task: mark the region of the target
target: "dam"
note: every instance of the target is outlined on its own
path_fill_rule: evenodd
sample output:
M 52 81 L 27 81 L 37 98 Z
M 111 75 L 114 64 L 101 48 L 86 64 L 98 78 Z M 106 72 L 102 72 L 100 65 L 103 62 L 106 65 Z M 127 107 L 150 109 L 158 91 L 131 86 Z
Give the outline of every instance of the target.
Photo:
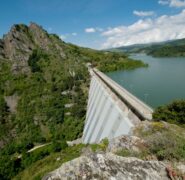
M 82 139 L 83 143 L 99 143 L 102 139 L 106 138 L 111 139 L 123 135 L 128 135 L 132 132 L 132 128 L 140 122 L 144 120 L 152 120 L 153 109 L 140 100 L 118 84 L 103 73 L 89 65 L 88 67 L 91 78 L 89 93 L 87 109 L 85 124 Z

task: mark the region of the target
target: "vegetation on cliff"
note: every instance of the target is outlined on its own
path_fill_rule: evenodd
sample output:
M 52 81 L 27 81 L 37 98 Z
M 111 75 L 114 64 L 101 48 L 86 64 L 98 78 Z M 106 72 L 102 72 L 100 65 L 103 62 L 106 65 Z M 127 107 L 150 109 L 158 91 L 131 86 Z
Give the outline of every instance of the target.
M 136 157 L 145 160 L 156 160 L 161 161 L 168 162 L 173 165 L 174 165 L 178 162 L 184 164 L 185 162 L 185 129 L 175 125 L 164 122 L 142 122 L 141 124 L 134 129 L 134 136 L 128 137 L 126 137 L 120 140 L 120 143 L 125 144 L 124 143 L 125 139 L 128 138 L 128 139 L 125 143 L 127 146 L 121 146 L 121 144 L 119 149 L 116 153 L 120 156 L 129 157 Z M 129 145 L 128 144 L 133 141 L 132 147 L 128 146 Z
M 149 161 L 155 164 L 157 160 L 162 161 L 162 163 L 168 162 L 174 166 L 177 162 L 183 164 L 185 161 L 185 130 L 181 127 L 163 122 L 151 122 L 145 121 L 140 124 L 134 128 L 133 133 L 134 136 L 123 136 L 110 140 L 109 142 L 105 139 L 100 144 L 84 145 L 81 144 L 66 148 L 60 152 L 56 152 L 52 153 L 40 160 L 35 162 L 17 175 L 14 179 L 41 179 L 45 175 L 59 167 L 64 163 L 78 157 L 86 155 L 91 157 L 97 153 L 101 153 L 103 155 L 108 156 L 110 152 L 117 155 L 127 157 L 131 159 L 134 157 L 144 160 L 143 165 Z M 184 176 L 179 172 L 175 174 L 180 178 Z M 112 160 L 111 163 L 105 164 L 111 169 L 112 167 Z M 90 169 L 87 168 L 86 172 L 90 172 Z M 82 167 L 86 167 L 85 165 L 85 161 Z M 43 168 L 37 168 L 41 166 Z M 133 168 L 129 168 L 130 170 Z
M 145 146 L 141 147 L 143 148 L 141 152 L 144 156 L 142 156 L 146 158 L 149 156 L 156 156 L 157 160 L 161 160 L 180 161 L 185 162 L 185 132 L 184 128 L 182 128 L 176 125 L 170 124 L 163 122 L 151 122 L 153 123 L 148 123 L 147 128 L 148 129 L 145 129 L 146 125 L 143 123 L 136 128 L 135 131 L 135 135 L 143 139 L 145 143 Z
M 63 42 L 57 35 L 49 34 L 37 25 L 33 24 L 29 27 L 22 25 L 17 25 L 6 35 L 2 46 L 5 50 L 0 55 L 0 70 L 0 124 L 1 128 L 0 135 L 0 179 L 11 179 L 18 174 L 17 179 L 29 176 L 31 171 L 35 178 L 41 178 L 44 174 L 54 169 L 65 162 L 79 156 L 84 145 L 80 145 L 73 147 L 67 147 L 66 141 L 73 140 L 82 136 L 85 116 L 89 81 L 89 74 L 85 65 L 90 62 L 93 66 L 105 72 L 123 69 L 130 69 L 148 66 L 142 62 L 129 59 L 125 54 L 119 53 L 99 51 L 81 47 Z M 144 139 L 148 144 L 143 147 L 141 157 L 146 157 L 154 155 L 160 160 L 184 160 L 185 156 L 184 151 L 184 131 L 175 126 L 170 126 L 160 122 L 152 124 L 152 125 L 146 133 L 142 127 L 138 128 L 138 136 Z M 167 106 L 157 109 L 154 114 L 154 119 L 161 120 L 180 125 L 184 125 L 184 113 L 185 105 L 183 101 L 179 101 Z M 94 152 L 98 149 L 105 150 L 107 145 L 107 141 L 103 144 L 90 146 Z M 31 152 L 27 152 L 34 147 L 41 144 L 47 145 Z M 43 167 L 36 173 L 36 169 L 41 166 Z M 55 159 L 60 156 L 59 160 Z
M 122 53 L 111 52 L 97 51 L 90 49 L 84 48 L 80 48 L 76 46 L 73 45 L 73 47 L 77 53 L 78 54 L 80 54 L 88 58 L 84 59 L 86 62 L 90 62 L 93 66 L 99 69 L 100 71 L 107 72 L 119 70 L 128 70 L 137 68 L 142 67 L 147 67 L 148 65 L 139 60 L 135 60 L 128 58 L 128 56 Z
M 51 146 L 45 147 L 47 148 L 43 147 L 44 148 L 40 149 L 40 152 L 48 152 L 48 149 L 50 153 L 46 156 L 39 160 L 35 162 L 34 162 L 24 170 L 20 172 L 17 176 L 14 177 L 15 180 L 24 179 L 40 179 L 49 172 L 54 170 L 59 167 L 64 163 L 68 161 L 72 160 L 79 157 L 83 154 L 83 151 L 90 151 L 94 152 L 94 153 L 98 151 L 105 152 L 107 148 L 108 144 L 108 140 L 106 139 L 105 139 L 99 144 L 94 144 L 88 145 L 80 144 L 69 147 L 68 147 L 64 149 L 61 148 L 61 151 L 55 152 L 57 151 L 50 151 L 51 147 Z M 39 155 L 38 151 L 37 151 L 33 153 L 37 155 Z M 30 154 L 30 157 L 34 156 L 32 155 L 34 154 Z M 39 168 L 37 167 L 43 167 L 41 168 L 37 169 Z M 30 158 L 33 159 L 35 158 Z
M 108 52 L 103 52 L 80 47 L 63 42 L 57 35 L 49 34 L 38 25 L 32 23 L 29 27 L 25 25 L 15 25 L 8 34 L 4 36 L 2 45 L 3 49 L 2 54 L 0 51 L 0 124 L 1 128 L 0 135 L 0 179 L 10 179 L 25 168 L 26 168 L 36 161 L 50 155 L 50 150 L 40 152 L 32 157 L 25 153 L 33 147 L 41 144 L 50 143 L 54 144 L 59 143 L 63 143 L 68 140 L 73 140 L 82 136 L 86 109 L 86 105 L 89 80 L 89 76 L 85 63 L 90 62 L 99 69 L 105 71 L 110 71 L 120 69 L 128 69 L 146 66 L 140 61 L 129 60 L 124 54 L 119 54 Z M 22 153 L 22 159 L 18 158 Z

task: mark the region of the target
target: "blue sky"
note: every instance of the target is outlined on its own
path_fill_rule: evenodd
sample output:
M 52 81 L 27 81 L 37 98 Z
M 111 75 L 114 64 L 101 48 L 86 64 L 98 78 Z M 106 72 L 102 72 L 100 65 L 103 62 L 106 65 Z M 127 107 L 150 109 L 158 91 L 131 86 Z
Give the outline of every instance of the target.
M 71 42 L 79 45 L 98 49 L 128 45 L 136 43 L 143 43 L 154 42 L 185 37 L 185 33 L 182 27 L 185 29 L 183 19 L 185 15 L 185 0 L 7 0 L 2 2 L 1 1 L 0 22 L 0 38 L 4 34 L 8 32 L 10 28 L 13 24 L 22 23 L 28 24 L 32 21 L 42 25 L 45 29 L 51 33 L 56 33 L 67 42 Z M 169 32 L 164 31 L 166 28 Z

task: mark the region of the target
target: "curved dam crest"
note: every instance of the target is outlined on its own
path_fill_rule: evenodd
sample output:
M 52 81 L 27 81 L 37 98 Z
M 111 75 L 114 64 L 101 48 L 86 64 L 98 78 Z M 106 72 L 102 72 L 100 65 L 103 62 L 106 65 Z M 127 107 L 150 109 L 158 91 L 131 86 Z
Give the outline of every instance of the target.
M 88 102 L 86 118 L 82 141 L 85 143 L 99 143 L 102 139 L 106 138 L 111 139 L 123 135 L 127 135 L 131 133 L 133 127 L 143 120 L 151 120 L 152 118 L 153 109 L 151 108 L 133 95 L 126 90 L 103 73 L 97 70 L 98 69 L 93 69 L 89 67 L 89 71 L 91 76 L 91 82 L 90 86 Z

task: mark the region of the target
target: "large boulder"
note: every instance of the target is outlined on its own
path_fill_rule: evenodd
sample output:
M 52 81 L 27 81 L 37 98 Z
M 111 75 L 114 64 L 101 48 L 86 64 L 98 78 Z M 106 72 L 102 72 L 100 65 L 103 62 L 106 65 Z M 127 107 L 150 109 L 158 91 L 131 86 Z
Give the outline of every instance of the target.
M 165 165 L 161 162 L 157 161 L 145 161 L 135 158 L 131 157 L 127 158 L 118 156 L 111 153 L 105 153 L 107 154 L 102 153 L 94 154 L 93 153 L 86 156 L 81 156 L 81 157 L 66 163 L 61 166 L 61 167 L 45 176 L 42 180 L 51 180 L 58 179 L 65 180 L 70 179 L 74 180 L 79 179 L 83 179 L 87 180 L 94 179 L 127 180 L 142 180 L 146 179 L 151 180 L 165 180 L 169 179 L 167 173 Z
M 145 145 L 145 142 L 140 138 L 136 136 L 123 135 L 118 137 L 112 139 L 112 140 L 109 141 L 109 144 L 107 148 L 107 151 L 114 153 L 115 153 L 124 149 L 125 149 L 138 152 L 140 151 L 140 147 Z

